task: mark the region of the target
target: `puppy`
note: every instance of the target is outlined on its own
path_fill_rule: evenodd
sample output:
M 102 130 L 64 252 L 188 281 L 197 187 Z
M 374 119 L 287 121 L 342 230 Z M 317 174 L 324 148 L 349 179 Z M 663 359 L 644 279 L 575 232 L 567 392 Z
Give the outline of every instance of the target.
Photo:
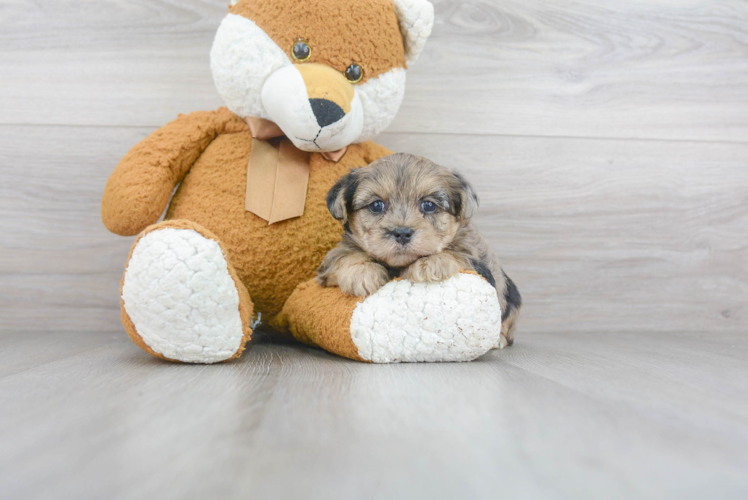
M 487 242 L 470 222 L 478 207 L 478 199 L 473 187 L 459 175 L 424 158 L 406 154 L 394 154 L 380 159 L 367 166 L 353 171 L 338 181 L 328 193 L 327 206 L 332 216 L 343 222 L 344 234 L 342 241 L 328 253 L 317 271 L 317 282 L 326 287 L 339 286 L 345 294 L 364 297 L 373 293 L 393 278 L 400 277 L 416 282 L 433 282 L 445 280 L 464 270 L 474 270 L 496 288 L 502 312 L 502 334 L 508 346 L 513 343 L 515 326 L 521 306 L 521 297 L 516 286 L 503 271 L 498 259 Z

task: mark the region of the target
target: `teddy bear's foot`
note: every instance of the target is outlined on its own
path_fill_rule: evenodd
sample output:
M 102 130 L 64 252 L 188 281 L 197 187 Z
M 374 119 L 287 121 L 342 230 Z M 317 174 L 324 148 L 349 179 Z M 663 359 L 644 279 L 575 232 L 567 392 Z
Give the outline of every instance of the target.
M 440 283 L 424 283 L 414 284 L 406 280 L 392 281 L 365 299 L 343 295 L 338 288 L 323 288 L 313 280 L 299 286 L 288 300 L 278 318 L 276 327 L 288 329 L 298 340 L 324 348 L 331 352 L 353 359 L 378 363 L 411 362 L 470 361 L 501 345 L 501 312 L 496 290 L 480 276 L 468 273 L 461 274 Z
M 134 244 L 122 282 L 121 294 L 123 323 L 128 333 L 135 343 L 153 355 L 168 360 L 196 363 L 215 363 L 240 356 L 251 333 L 250 324 L 253 306 L 246 288 L 239 280 L 220 243 L 213 234 L 191 221 L 174 220 L 160 223 L 146 229 Z

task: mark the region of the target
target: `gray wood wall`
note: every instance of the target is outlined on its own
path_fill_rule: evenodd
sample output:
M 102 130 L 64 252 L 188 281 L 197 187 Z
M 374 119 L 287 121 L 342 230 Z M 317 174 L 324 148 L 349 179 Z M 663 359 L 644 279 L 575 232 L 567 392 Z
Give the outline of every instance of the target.
M 748 3 L 742 0 L 486 0 L 480 1 L 434 0 L 438 21 L 424 55 L 409 71 L 407 95 L 399 116 L 379 141 L 393 149 L 421 154 L 464 171 L 476 185 L 483 202 L 478 223 L 494 244 L 525 297 L 523 331 L 577 331 L 745 331 L 748 324 Z M 208 55 L 214 32 L 226 10 L 226 0 L 14 0 L 0 4 L 0 330 L 119 331 L 118 283 L 132 240 L 109 234 L 100 223 L 99 202 L 104 183 L 118 160 L 134 143 L 181 113 L 221 106 L 210 76 Z

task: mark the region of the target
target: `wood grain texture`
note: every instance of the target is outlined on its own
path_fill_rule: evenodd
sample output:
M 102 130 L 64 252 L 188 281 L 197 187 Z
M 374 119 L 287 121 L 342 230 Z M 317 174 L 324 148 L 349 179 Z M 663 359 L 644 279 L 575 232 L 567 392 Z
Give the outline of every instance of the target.
M 177 365 L 153 359 L 123 338 L 90 333 L 86 349 L 79 333 L 0 335 L 0 341 L 13 348 L 19 369 L 0 373 L 0 407 L 13 410 L 0 412 L 0 497 L 9 500 L 28 498 L 126 499 L 279 498 L 475 498 L 575 499 L 579 498 L 742 499 L 748 492 L 748 407 L 746 403 L 748 342 L 743 334 L 566 334 L 527 334 L 514 348 L 493 352 L 470 364 L 369 365 L 353 362 L 300 346 L 258 344 L 237 362 L 211 366 Z M 52 360 L 44 350 L 44 343 L 53 339 L 67 346 Z
M 748 250 L 745 243 L 747 146 L 748 60 L 745 49 L 748 3 L 729 0 L 716 5 L 705 0 L 638 2 L 466 2 L 435 1 L 438 21 L 423 58 L 409 72 L 408 94 L 397 121 L 380 141 L 397 150 L 419 153 L 465 171 L 478 187 L 484 204 L 478 222 L 497 249 L 526 297 L 522 329 L 545 331 L 639 330 L 644 331 L 740 331 L 746 328 Z M 105 180 L 124 153 L 140 139 L 181 112 L 220 106 L 209 73 L 208 50 L 225 8 L 222 2 L 102 0 L 95 9 L 79 9 L 77 2 L 34 2 L 19 0 L 4 6 L 0 22 L 0 259 L 0 330 L 120 331 L 116 289 L 131 241 L 108 234 L 99 221 L 99 202 Z
M 519 332 L 526 331 L 744 331 L 748 325 L 748 204 L 748 144 L 468 136 L 388 133 L 379 138 L 389 148 L 426 155 L 442 164 L 462 170 L 475 184 L 483 204 L 475 221 L 494 246 L 526 299 Z M 132 240 L 108 233 L 100 223 L 99 200 L 108 174 L 126 150 L 151 130 L 147 128 L 0 126 L 0 154 L 8 161 L 0 172 L 0 328 L 12 330 L 120 331 L 118 285 Z
M 390 131 L 450 132 L 455 131 L 478 134 L 529 135 L 743 141 L 748 137 L 748 4 L 739 0 L 716 2 L 697 0 L 593 0 L 559 1 L 494 0 L 472 1 L 434 0 L 438 20 L 423 59 L 412 69 L 403 109 Z
M 255 344 L 241 360 L 213 367 L 163 363 L 138 350 L 126 337 L 119 322 L 118 283 L 132 239 L 109 234 L 100 223 L 99 205 L 104 183 L 119 159 L 139 140 L 180 113 L 221 106 L 210 76 L 208 53 L 217 26 L 226 11 L 225 0 L 100 0 L 96 2 L 11 0 L 0 6 L 0 409 L 0 499 L 19 498 L 493 498 L 747 498 L 748 422 L 746 362 L 748 345 L 748 3 L 738 0 L 434 1 L 437 17 L 433 38 L 409 73 L 405 103 L 395 123 L 379 141 L 393 149 L 421 154 L 467 173 L 483 200 L 477 221 L 524 294 L 525 303 L 516 345 L 468 364 L 388 366 L 362 365 L 297 345 Z
M 394 132 L 460 132 L 484 134 L 745 141 L 748 136 L 748 6 L 744 1 L 672 0 L 635 1 L 599 0 L 556 1 L 494 0 L 434 0 L 437 18 L 433 36 L 420 60 L 412 68 L 403 109 L 390 130 Z M 4 7 L 0 25 L 1 124 L 49 124 L 161 126 L 177 112 L 214 108 L 220 104 L 210 76 L 208 56 L 215 29 L 226 11 L 223 1 L 190 0 L 177 3 L 163 1 L 101 0 L 94 9 L 79 9 L 76 1 L 45 2 L 17 0 Z

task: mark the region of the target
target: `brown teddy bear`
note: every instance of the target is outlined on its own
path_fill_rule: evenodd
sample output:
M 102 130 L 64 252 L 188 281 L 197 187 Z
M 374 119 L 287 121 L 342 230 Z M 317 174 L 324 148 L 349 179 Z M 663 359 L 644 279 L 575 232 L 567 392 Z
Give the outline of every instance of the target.
M 426 0 L 242 0 L 232 3 L 218 30 L 211 53 L 211 66 L 217 88 L 228 108 L 183 115 L 148 136 L 125 155 L 105 185 L 101 215 L 108 230 L 121 235 L 139 235 L 131 250 L 121 289 L 123 325 L 135 343 L 155 356 L 174 361 L 208 363 L 239 357 L 258 320 L 302 341 L 354 359 L 379 362 L 458 360 L 471 359 L 500 344 L 496 326 L 501 317 L 492 287 L 475 275 L 463 274 L 441 284 L 412 286 L 406 282 L 392 282 L 365 300 L 342 295 L 338 289 L 323 289 L 310 280 L 323 257 L 341 239 L 341 226 L 326 210 L 325 195 L 340 177 L 390 152 L 370 140 L 393 120 L 403 97 L 407 63 L 416 60 L 432 30 L 433 6 Z M 436 295 L 446 301 L 430 319 L 425 316 Z

